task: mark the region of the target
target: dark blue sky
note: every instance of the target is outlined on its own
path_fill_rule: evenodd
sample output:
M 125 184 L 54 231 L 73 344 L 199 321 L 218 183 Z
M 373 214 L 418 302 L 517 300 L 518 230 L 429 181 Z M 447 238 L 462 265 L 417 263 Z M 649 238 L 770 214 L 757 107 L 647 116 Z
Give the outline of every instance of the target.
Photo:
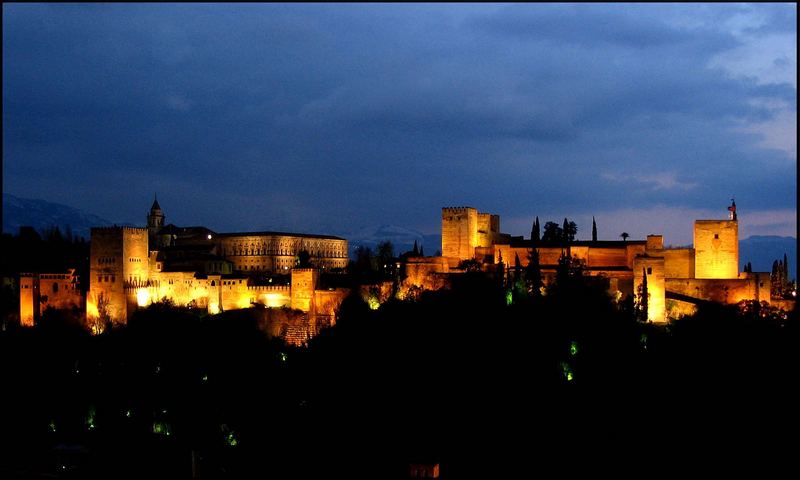
M 545 5 L 327 5 L 3 4 L 3 189 L 14 195 L 65 203 L 118 222 L 142 223 L 155 191 L 170 223 L 205 225 L 218 231 L 281 230 L 343 234 L 386 222 L 436 234 L 442 206 L 469 205 L 501 215 L 502 231 L 527 235 L 533 214 L 544 220 L 576 219 L 580 238 L 588 237 L 594 214 L 602 238 L 616 239 L 624 229 L 637 239 L 649 233 L 664 233 L 666 243 L 689 244 L 694 218 L 724 218 L 732 194 L 739 204 L 742 237 L 757 234 L 796 235 L 796 8 L 795 4 Z

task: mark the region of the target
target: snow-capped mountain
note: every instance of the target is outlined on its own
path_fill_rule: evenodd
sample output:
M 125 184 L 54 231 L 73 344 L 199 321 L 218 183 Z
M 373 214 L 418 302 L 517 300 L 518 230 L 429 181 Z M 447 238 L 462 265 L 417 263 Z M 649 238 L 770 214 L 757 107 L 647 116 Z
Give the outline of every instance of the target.
M 74 236 L 89 239 L 91 227 L 106 226 L 113 225 L 110 221 L 69 206 L 38 199 L 26 199 L 3 193 L 3 220 L 2 225 L 3 233 L 18 234 L 20 226 L 30 226 L 41 232 L 56 226 L 60 227 L 61 233 L 66 233 L 68 225 Z
M 402 253 L 412 250 L 415 240 L 419 248 L 423 246 L 425 255 L 433 255 L 441 249 L 441 235 L 425 235 L 417 231 L 403 227 L 394 225 L 382 225 L 375 227 L 367 227 L 353 233 L 341 235 L 349 241 L 351 257 L 354 257 L 355 250 L 360 246 L 370 247 L 374 252 L 380 242 L 388 241 L 392 243 L 395 255 L 399 256 Z

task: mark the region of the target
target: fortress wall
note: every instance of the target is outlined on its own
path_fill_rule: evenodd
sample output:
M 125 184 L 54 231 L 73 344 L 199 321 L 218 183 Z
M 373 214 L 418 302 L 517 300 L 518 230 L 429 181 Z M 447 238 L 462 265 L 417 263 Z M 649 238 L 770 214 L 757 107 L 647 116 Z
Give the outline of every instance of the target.
M 78 279 L 73 270 L 71 273 L 47 274 L 39 274 L 40 312 L 49 307 L 61 310 L 70 310 L 74 308 L 81 309 L 83 301 L 83 296 L 80 290 Z
M 478 213 L 476 209 L 468 207 L 461 207 L 447 208 L 442 208 L 442 255 L 445 257 L 453 257 L 462 260 L 472 259 L 474 255 L 474 249 L 478 244 Z
M 450 269 L 448 259 L 444 257 L 419 257 L 415 258 L 409 258 L 405 266 L 405 276 L 404 287 L 417 286 L 426 289 L 432 289 L 436 281 L 435 274 L 442 273 L 448 273 Z
M 251 302 L 255 301 L 255 296 L 249 291 L 246 279 L 221 279 L 219 289 L 221 300 L 221 304 L 222 310 L 231 310 L 247 308 L 251 307 Z M 209 301 L 209 311 L 211 311 L 211 305 Z
M 38 319 L 39 313 L 38 309 L 39 301 L 39 280 L 37 275 L 33 274 L 21 274 L 19 282 L 20 302 L 20 324 L 23 326 L 33 327 Z
M 665 260 L 665 278 L 694 278 L 695 274 L 695 264 L 694 249 L 688 248 L 686 249 L 670 249 L 662 250 L 660 254 L 664 256 Z
M 664 248 L 663 239 L 663 235 L 647 235 L 645 248 L 646 252 L 655 251 L 659 251 Z
M 271 308 L 290 307 L 291 303 L 291 286 L 250 286 L 248 288 L 251 294 L 256 297 L 256 302 Z
M 314 290 L 314 301 L 316 309 L 316 317 L 326 317 L 326 322 L 328 326 L 333 326 L 336 322 L 336 315 L 342 302 L 350 293 L 350 289 L 340 288 L 332 290 Z
M 146 228 L 129 228 L 125 227 L 122 229 L 123 255 L 121 262 L 123 273 L 123 280 L 137 282 L 146 282 L 149 277 L 149 261 L 148 238 L 148 232 Z
M 590 247 L 588 253 L 587 266 L 590 267 L 628 266 L 626 249 L 622 248 L 606 248 Z
M 294 268 L 291 273 L 291 308 L 308 312 L 313 310 L 314 292 L 316 289 L 318 278 L 318 269 L 300 269 Z
M 739 279 L 667 279 L 665 288 L 669 291 L 704 300 L 708 300 L 726 304 L 734 304 L 744 300 L 754 300 L 770 302 L 770 293 L 769 274 L 763 273 L 754 274 L 750 277 Z
M 738 220 L 696 220 L 694 226 L 695 272 L 695 278 L 737 279 L 738 275 Z
M 635 302 L 641 301 L 636 297 L 639 295 L 639 289 L 643 284 L 645 275 L 647 276 L 648 310 L 648 321 L 656 323 L 662 323 L 666 322 L 666 299 L 665 295 L 666 291 L 665 270 L 665 261 L 664 257 L 659 257 L 642 255 L 635 258 L 633 267 L 634 281 L 633 289 Z
M 97 308 L 104 308 L 114 323 L 126 323 L 133 309 L 128 307 L 135 306 L 136 292 L 126 291 L 125 285 L 130 283 L 145 284 L 149 278 L 148 228 L 122 227 L 104 227 L 91 229 L 90 262 L 90 293 L 87 299 L 87 316 L 97 318 L 100 313 Z M 104 298 L 105 307 L 99 305 Z
M 637 255 L 641 255 L 645 253 L 646 249 L 646 245 L 638 244 L 627 244 L 625 247 L 626 261 L 626 265 L 630 268 L 634 268 L 634 260 Z
M 497 240 L 500 233 L 500 229 L 499 225 L 500 221 L 499 215 L 494 215 L 487 213 L 478 213 L 477 218 L 477 238 L 476 247 L 491 247 Z

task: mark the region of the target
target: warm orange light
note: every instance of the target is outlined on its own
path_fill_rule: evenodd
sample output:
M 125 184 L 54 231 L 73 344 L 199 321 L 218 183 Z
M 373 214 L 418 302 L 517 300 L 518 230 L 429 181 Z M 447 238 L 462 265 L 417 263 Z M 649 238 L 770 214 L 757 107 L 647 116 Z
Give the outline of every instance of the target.
M 211 314 L 216 314 L 220 313 L 219 304 L 218 302 L 210 302 L 208 308 L 208 312 Z
M 146 288 L 139 288 L 136 295 L 137 297 L 137 303 L 139 307 L 143 307 L 147 306 L 150 302 L 150 294 Z

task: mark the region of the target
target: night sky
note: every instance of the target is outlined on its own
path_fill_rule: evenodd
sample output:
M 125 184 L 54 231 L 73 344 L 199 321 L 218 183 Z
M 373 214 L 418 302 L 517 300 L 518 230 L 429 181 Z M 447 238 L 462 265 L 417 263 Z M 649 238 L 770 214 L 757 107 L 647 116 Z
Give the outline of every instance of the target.
M 63 203 L 117 222 L 143 223 L 156 191 L 169 223 L 207 226 L 217 231 L 278 230 L 346 235 L 372 225 L 391 224 L 438 234 L 441 207 L 467 205 L 500 215 L 503 232 L 528 235 L 534 214 L 545 220 L 576 219 L 579 239 L 591 238 L 591 215 L 596 216 L 600 239 L 617 239 L 624 230 L 634 239 L 663 232 L 667 244 L 689 244 L 694 218 L 725 218 L 732 195 L 740 208 L 740 235 L 796 235 L 796 22 L 796 4 L 524 5 L 269 5 L 3 4 L 3 190 L 14 195 Z

